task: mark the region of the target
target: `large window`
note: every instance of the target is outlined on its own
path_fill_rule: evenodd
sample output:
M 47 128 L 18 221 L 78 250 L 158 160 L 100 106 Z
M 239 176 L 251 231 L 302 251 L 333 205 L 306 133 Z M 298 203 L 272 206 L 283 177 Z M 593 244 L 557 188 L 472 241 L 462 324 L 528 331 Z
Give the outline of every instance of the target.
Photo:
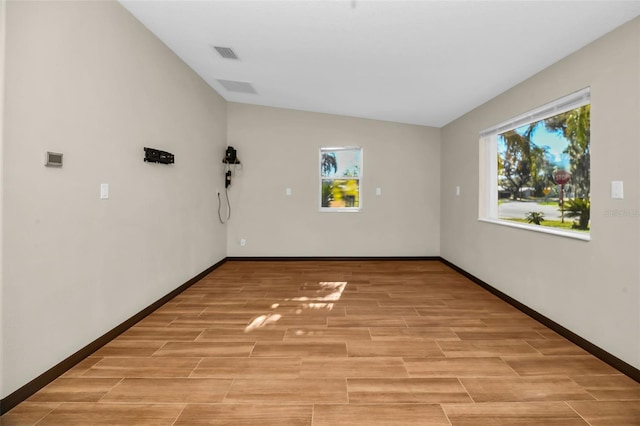
M 484 131 L 481 135 L 481 189 L 480 218 L 530 229 L 587 239 L 590 229 L 590 89 L 584 89 Z
M 320 148 L 320 211 L 359 211 L 361 206 L 361 197 L 362 155 L 362 149 L 358 147 L 344 147 L 340 148 Z

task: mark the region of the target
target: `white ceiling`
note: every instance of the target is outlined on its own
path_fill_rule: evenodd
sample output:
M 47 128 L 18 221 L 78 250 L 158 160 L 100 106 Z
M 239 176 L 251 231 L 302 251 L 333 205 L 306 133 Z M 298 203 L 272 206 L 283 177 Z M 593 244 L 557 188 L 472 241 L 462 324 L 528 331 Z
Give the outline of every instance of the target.
M 188 1 L 120 0 L 124 6 L 228 101 L 440 127 L 455 119 L 640 14 L 640 1 L 515 1 L 370 1 L 362 0 L 306 1 Z M 249 82 L 256 90 L 252 94 L 229 92 L 217 79 Z M 233 48 L 241 60 L 235 61 L 222 58 L 211 45 Z

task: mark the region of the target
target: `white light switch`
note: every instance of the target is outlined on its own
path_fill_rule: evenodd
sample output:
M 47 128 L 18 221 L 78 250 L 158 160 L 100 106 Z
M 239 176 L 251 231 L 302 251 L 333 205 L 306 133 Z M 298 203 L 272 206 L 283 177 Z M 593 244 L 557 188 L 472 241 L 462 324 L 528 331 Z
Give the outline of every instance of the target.
M 290 188 L 286 188 L 286 194 L 287 196 L 291 196 L 292 194 L 292 189 Z
M 614 199 L 622 199 L 624 198 L 623 187 L 623 181 L 612 181 L 611 184 L 611 198 Z
M 460 187 L 461 186 L 456 186 L 456 196 L 459 196 L 461 192 Z
M 377 187 L 375 192 L 377 196 L 380 196 L 381 194 L 381 188 L 379 187 Z
M 100 199 L 108 199 L 109 197 L 109 185 L 106 183 L 104 183 L 100 185 Z

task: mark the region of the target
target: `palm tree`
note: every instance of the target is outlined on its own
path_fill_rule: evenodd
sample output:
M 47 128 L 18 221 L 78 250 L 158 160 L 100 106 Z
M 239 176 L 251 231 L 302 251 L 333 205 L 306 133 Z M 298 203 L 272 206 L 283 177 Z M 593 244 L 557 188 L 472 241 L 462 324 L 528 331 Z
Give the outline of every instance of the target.
M 590 217 L 590 202 L 588 198 L 584 199 L 580 198 L 576 198 L 567 201 L 564 206 L 564 213 L 566 217 L 571 218 L 575 218 L 573 227 L 577 229 L 584 230 L 588 230 L 589 223 Z
M 321 176 L 330 176 L 332 171 L 337 173 L 337 161 L 336 156 L 334 152 L 322 152 L 321 157 Z M 322 192 L 321 207 L 329 207 L 331 202 L 333 199 L 333 187 L 334 179 L 322 179 Z
M 321 170 L 322 176 L 329 176 L 331 173 L 332 168 L 334 172 L 337 172 L 337 161 L 336 156 L 334 152 L 323 152 L 321 158 Z

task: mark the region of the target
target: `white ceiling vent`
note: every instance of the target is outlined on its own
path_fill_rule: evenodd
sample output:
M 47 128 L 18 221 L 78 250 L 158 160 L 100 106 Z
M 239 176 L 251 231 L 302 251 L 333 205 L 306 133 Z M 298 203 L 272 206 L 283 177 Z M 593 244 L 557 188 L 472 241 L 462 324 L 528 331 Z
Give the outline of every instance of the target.
M 238 93 L 257 94 L 256 90 L 250 83 L 237 81 L 225 80 L 218 79 L 217 81 L 228 91 Z
M 239 59 L 236 53 L 232 49 L 228 47 L 212 46 L 220 55 L 222 57 L 228 59 L 238 60 Z

